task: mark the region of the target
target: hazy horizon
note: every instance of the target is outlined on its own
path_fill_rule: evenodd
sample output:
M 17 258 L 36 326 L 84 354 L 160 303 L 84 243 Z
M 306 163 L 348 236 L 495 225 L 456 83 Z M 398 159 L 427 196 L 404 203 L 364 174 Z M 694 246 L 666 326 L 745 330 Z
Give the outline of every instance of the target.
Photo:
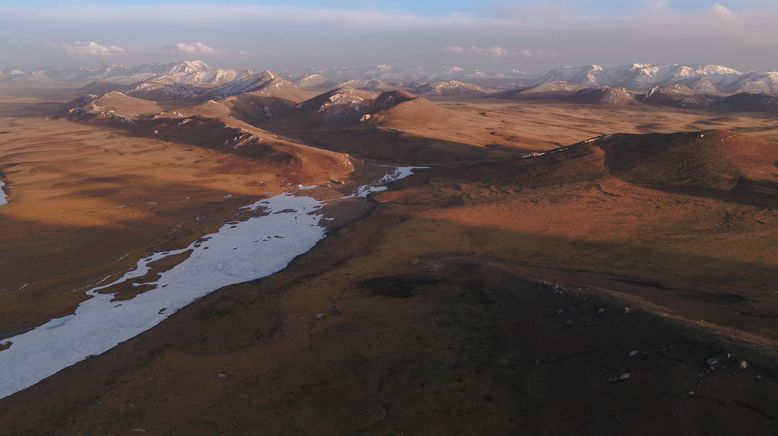
M 778 47 L 778 33 L 773 24 L 778 18 L 778 8 L 767 1 L 670 1 L 666 0 L 590 1 L 559 0 L 552 2 L 516 1 L 430 1 L 420 5 L 410 1 L 238 1 L 226 2 L 75 1 L 66 6 L 59 1 L 8 1 L 0 9 L 0 64 L 1 68 L 74 67 L 119 64 L 165 63 L 188 59 L 200 59 L 219 67 L 295 70 L 314 67 L 345 66 L 364 67 L 381 64 L 429 69 L 451 66 L 498 71 L 519 70 L 537 74 L 559 66 L 595 64 L 614 66 L 633 63 L 719 64 L 742 70 L 773 70 L 777 67 L 770 56 Z

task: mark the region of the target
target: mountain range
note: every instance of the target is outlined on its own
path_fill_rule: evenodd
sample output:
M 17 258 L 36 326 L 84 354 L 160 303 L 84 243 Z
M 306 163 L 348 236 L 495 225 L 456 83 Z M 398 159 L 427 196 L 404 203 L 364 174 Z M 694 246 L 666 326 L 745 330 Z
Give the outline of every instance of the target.
M 590 87 L 600 87 L 605 86 L 626 88 L 633 90 L 649 90 L 654 87 L 681 84 L 686 86 L 698 93 L 736 93 L 741 92 L 778 94 L 778 72 L 753 72 L 743 73 L 732 68 L 716 65 L 698 65 L 692 66 L 682 65 L 633 64 L 611 68 L 607 68 L 597 65 L 558 68 L 548 72 L 534 81 L 533 85 L 555 82 L 563 82 Z
M 431 94 L 449 94 L 452 88 L 465 88 L 472 94 L 559 82 L 586 87 L 616 87 L 639 91 L 648 91 L 657 86 L 684 85 L 696 93 L 713 94 L 755 93 L 778 94 L 778 72 L 741 72 L 732 68 L 715 65 L 643 64 L 638 63 L 608 68 L 597 65 L 577 66 L 566 66 L 535 76 L 515 70 L 509 73 L 496 73 L 473 69 L 468 70 L 458 67 L 446 67 L 436 71 L 427 71 L 417 68 L 399 68 L 383 64 L 372 68 L 329 68 L 286 73 L 278 75 L 301 88 L 333 88 L 343 86 L 376 89 L 396 87 L 419 87 L 428 85 Z M 256 74 L 253 70 L 213 68 L 199 59 L 166 64 L 147 64 L 131 67 L 120 65 L 103 65 L 98 67 L 71 69 L 48 68 L 28 70 L 14 69 L 0 70 L 0 82 L 42 84 L 59 82 L 108 84 L 129 87 L 138 91 L 173 89 L 177 86 L 212 88 L 238 83 Z M 473 85 L 486 89 L 475 89 Z
M 70 70 L 43 69 L 31 71 L 11 70 L 0 72 L 0 83 L 22 86 L 50 86 L 67 83 L 72 87 L 82 86 L 85 93 L 100 95 L 116 90 L 125 95 L 151 101 L 182 100 L 197 102 L 234 97 L 240 99 L 234 104 L 271 119 L 313 96 L 333 92 L 330 97 L 336 100 L 346 96 L 372 101 L 383 91 L 406 90 L 421 96 L 474 98 L 483 97 L 518 100 L 549 100 L 580 104 L 613 105 L 636 105 L 645 104 L 686 108 L 708 108 L 732 111 L 774 112 L 778 110 L 778 72 L 741 72 L 731 68 L 715 65 L 668 65 L 636 64 L 607 68 L 596 65 L 557 68 L 534 78 L 517 71 L 503 75 L 459 68 L 447 68 L 429 74 L 417 69 L 400 69 L 385 64 L 370 69 L 336 68 L 298 73 L 256 72 L 250 69 L 231 69 L 213 68 L 203 61 L 194 60 L 167 64 L 149 64 L 132 67 L 114 65 Z M 332 101 L 334 109 L 342 106 Z

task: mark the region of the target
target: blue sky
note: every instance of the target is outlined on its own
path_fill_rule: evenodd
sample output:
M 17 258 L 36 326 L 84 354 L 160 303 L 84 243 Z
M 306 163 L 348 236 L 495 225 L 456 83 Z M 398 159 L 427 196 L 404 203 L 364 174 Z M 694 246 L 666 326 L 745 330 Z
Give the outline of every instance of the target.
M 774 54 L 778 52 L 778 0 L 432 0 L 352 1 L 346 0 L 226 1 L 104 0 L 98 1 L 0 0 L 0 66 L 80 65 L 157 62 L 199 57 L 216 65 L 278 69 L 348 65 L 365 66 L 383 63 L 430 68 L 457 66 L 495 70 L 522 70 L 535 72 L 562 65 L 592 64 L 617 65 L 636 62 L 664 63 L 721 64 L 747 70 L 778 70 Z

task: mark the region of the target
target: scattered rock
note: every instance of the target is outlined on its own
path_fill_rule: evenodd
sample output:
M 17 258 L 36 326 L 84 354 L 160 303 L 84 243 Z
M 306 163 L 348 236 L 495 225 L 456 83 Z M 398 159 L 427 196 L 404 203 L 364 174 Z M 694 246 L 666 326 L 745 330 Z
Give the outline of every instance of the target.
M 739 366 L 742 370 L 746 370 L 747 369 L 749 365 L 747 361 L 743 360 L 739 362 Z
M 605 308 L 601 307 L 597 310 L 597 313 L 598 315 L 603 313 L 605 312 Z
M 624 307 L 623 312 L 625 314 L 629 314 L 631 312 L 631 308 L 629 306 L 625 306 L 627 307 Z
M 721 364 L 720 359 L 717 357 L 710 357 L 706 362 L 706 364 L 711 371 L 712 371 L 718 368 Z
M 315 317 L 317 320 L 321 320 L 326 319 L 327 316 L 326 313 L 322 312 L 316 314 Z
M 228 376 L 224 373 L 217 373 L 216 376 L 217 378 L 222 379 L 226 379 L 227 377 Z
M 631 378 L 631 373 L 627 372 L 615 377 L 611 377 L 608 381 L 614 383 L 618 382 L 622 382 L 627 380 Z
M 693 391 L 689 391 L 688 394 L 690 396 L 695 396 L 696 392 L 692 390 Z
M 573 326 L 577 323 L 573 320 L 567 320 L 565 323 L 566 326 L 571 327 L 569 326 Z
M 627 355 L 630 357 L 634 357 L 638 355 L 639 351 L 638 350 L 634 350 L 632 351 Z

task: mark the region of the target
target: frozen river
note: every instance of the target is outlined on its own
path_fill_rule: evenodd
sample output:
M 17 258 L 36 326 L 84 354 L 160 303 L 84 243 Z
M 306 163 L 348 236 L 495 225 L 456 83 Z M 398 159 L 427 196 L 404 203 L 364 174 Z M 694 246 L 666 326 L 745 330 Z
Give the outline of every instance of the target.
M 263 213 L 245 220 L 226 224 L 217 231 L 181 249 L 156 253 L 139 260 L 134 268 L 115 281 L 90 289 L 86 294 L 90 297 L 80 304 L 73 314 L 55 319 L 19 335 L 0 340 L 0 361 L 0 399 L 11 395 L 93 355 L 98 355 L 155 326 L 182 308 L 220 288 L 265 277 L 283 269 L 295 258 L 313 248 L 327 233 L 321 224 L 323 203 L 307 195 L 282 194 L 245 207 L 246 212 L 259 211 Z M 128 300 L 114 302 L 114 294 L 99 291 L 144 277 L 155 262 L 168 257 L 187 255 L 186 259 L 159 275 L 156 280 L 141 284 L 150 289 Z M 405 167 L 394 169 L 375 185 L 360 187 L 352 197 L 362 198 L 373 192 L 385 190 L 388 183 L 412 175 L 414 168 Z

